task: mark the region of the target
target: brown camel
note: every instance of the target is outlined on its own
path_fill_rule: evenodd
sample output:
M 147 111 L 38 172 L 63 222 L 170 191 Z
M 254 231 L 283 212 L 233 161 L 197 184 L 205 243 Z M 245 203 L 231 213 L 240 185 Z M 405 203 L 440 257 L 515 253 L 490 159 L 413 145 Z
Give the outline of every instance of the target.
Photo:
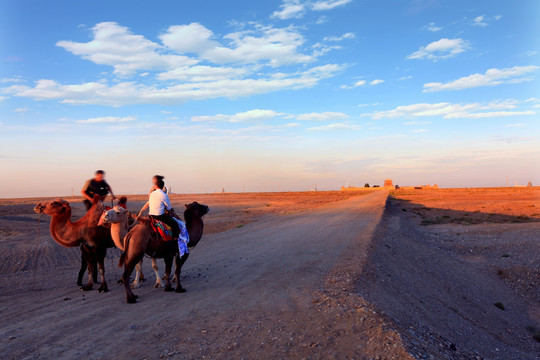
M 124 266 L 123 280 L 127 301 L 129 303 L 135 303 L 137 297 L 132 291 L 129 285 L 129 279 L 135 267 L 146 254 L 153 258 L 164 258 L 166 266 L 166 280 L 165 291 L 173 291 L 170 280 L 173 259 L 176 260 L 175 276 L 177 280 L 176 293 L 182 293 L 187 291 L 181 286 L 180 279 L 181 269 L 188 257 L 189 253 L 179 256 L 179 250 L 177 241 L 163 241 L 152 228 L 150 218 L 139 217 L 139 223 L 127 235 L 125 239 L 125 250 L 120 259 L 119 266 Z M 191 249 L 196 246 L 202 237 L 204 227 L 203 216 L 207 214 L 209 210 L 208 206 L 194 202 L 185 205 L 186 209 L 184 213 L 184 217 L 189 235 L 189 241 L 188 245 Z
M 116 206 L 109 211 L 104 211 L 99 221 L 98 225 L 110 224 L 111 236 L 117 248 L 124 251 L 124 245 L 125 237 L 129 231 L 135 224 L 131 228 L 129 224 L 130 216 L 130 212 L 126 209 L 120 206 Z M 142 269 L 143 259 L 136 266 L 136 275 L 134 280 L 130 285 L 134 289 L 140 287 L 140 281 L 145 281 Z M 163 287 L 161 279 L 159 276 L 158 267 L 154 258 L 152 258 L 152 266 L 156 274 L 156 281 L 155 288 Z M 119 284 L 123 282 L 123 280 L 119 280 Z
M 86 251 L 82 253 L 85 254 L 87 262 L 89 278 L 88 284 L 81 287 L 82 290 L 87 291 L 93 289 L 93 276 L 94 264 L 97 262 L 101 279 L 101 285 L 98 292 L 108 292 L 108 287 L 105 278 L 104 260 L 107 247 L 113 246 L 113 244 L 109 229 L 98 226 L 98 222 L 103 211 L 104 207 L 99 198 L 99 196 L 95 196 L 92 207 L 82 218 L 74 222 L 71 222 L 71 208 L 69 202 L 59 199 L 46 203 L 39 203 L 35 206 L 34 211 L 40 214 L 46 214 L 51 216 L 50 231 L 52 237 L 59 244 L 65 247 L 77 247 L 81 245 Z

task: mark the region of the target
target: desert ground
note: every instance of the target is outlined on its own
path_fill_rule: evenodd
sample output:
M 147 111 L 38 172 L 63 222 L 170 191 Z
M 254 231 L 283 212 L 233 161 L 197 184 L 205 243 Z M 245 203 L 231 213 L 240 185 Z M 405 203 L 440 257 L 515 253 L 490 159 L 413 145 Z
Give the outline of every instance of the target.
M 54 242 L 48 232 L 49 217 L 33 213 L 34 204 L 48 199 L 0 199 L 0 358 L 5 359 L 334 359 L 539 359 L 540 347 L 540 187 L 526 188 L 457 189 L 390 191 L 217 194 L 172 195 L 173 206 L 179 210 L 187 202 L 198 201 L 210 207 L 203 238 L 184 266 L 182 282 L 188 293 L 176 294 L 153 288 L 154 276 L 147 258 L 144 267 L 147 280 L 135 293 L 140 296 L 137 304 L 126 304 L 122 285 L 115 284 L 123 271 L 116 266 L 121 251 L 109 249 L 105 272 L 111 290 L 107 293 L 81 292 L 75 284 L 80 262 L 79 248 L 64 248 Z M 145 202 L 145 196 L 128 196 L 128 208 L 136 213 Z M 65 198 L 72 203 L 74 220 L 84 214 L 81 201 Z

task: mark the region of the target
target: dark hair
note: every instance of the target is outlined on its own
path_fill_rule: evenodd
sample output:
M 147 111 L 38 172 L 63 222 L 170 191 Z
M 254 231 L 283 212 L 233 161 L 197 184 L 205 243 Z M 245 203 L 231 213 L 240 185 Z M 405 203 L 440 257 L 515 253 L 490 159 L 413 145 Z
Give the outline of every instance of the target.
M 118 204 L 120 204 L 125 205 L 127 202 L 127 197 L 123 196 L 119 198 Z
M 164 180 L 159 180 L 156 182 L 156 186 L 160 189 L 163 189 L 165 185 L 163 181 Z
M 102 175 L 106 174 L 104 173 L 106 172 L 102 170 L 98 170 L 94 173 L 97 175 L 101 174 Z
M 152 177 L 158 181 L 161 181 L 159 180 L 163 181 L 165 177 L 161 175 L 154 175 L 154 177 Z

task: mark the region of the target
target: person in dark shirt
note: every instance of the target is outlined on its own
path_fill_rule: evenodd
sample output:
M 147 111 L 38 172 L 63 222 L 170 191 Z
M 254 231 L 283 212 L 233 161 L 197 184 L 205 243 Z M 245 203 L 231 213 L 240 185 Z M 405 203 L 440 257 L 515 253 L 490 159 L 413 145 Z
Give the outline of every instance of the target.
M 113 200 L 116 198 L 111 188 L 108 183 L 104 179 L 106 173 L 102 170 L 97 170 L 94 177 L 86 182 L 81 192 L 84 198 L 84 202 L 87 212 L 91 207 L 93 198 L 96 194 L 101 196 L 102 202 L 110 191 Z

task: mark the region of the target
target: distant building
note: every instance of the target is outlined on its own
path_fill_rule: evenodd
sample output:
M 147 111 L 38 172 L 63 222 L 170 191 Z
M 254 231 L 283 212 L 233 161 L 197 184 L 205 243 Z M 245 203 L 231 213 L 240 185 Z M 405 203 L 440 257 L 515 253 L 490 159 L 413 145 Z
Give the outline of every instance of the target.
M 384 187 L 393 187 L 393 183 L 391 179 L 385 179 L 384 182 Z

